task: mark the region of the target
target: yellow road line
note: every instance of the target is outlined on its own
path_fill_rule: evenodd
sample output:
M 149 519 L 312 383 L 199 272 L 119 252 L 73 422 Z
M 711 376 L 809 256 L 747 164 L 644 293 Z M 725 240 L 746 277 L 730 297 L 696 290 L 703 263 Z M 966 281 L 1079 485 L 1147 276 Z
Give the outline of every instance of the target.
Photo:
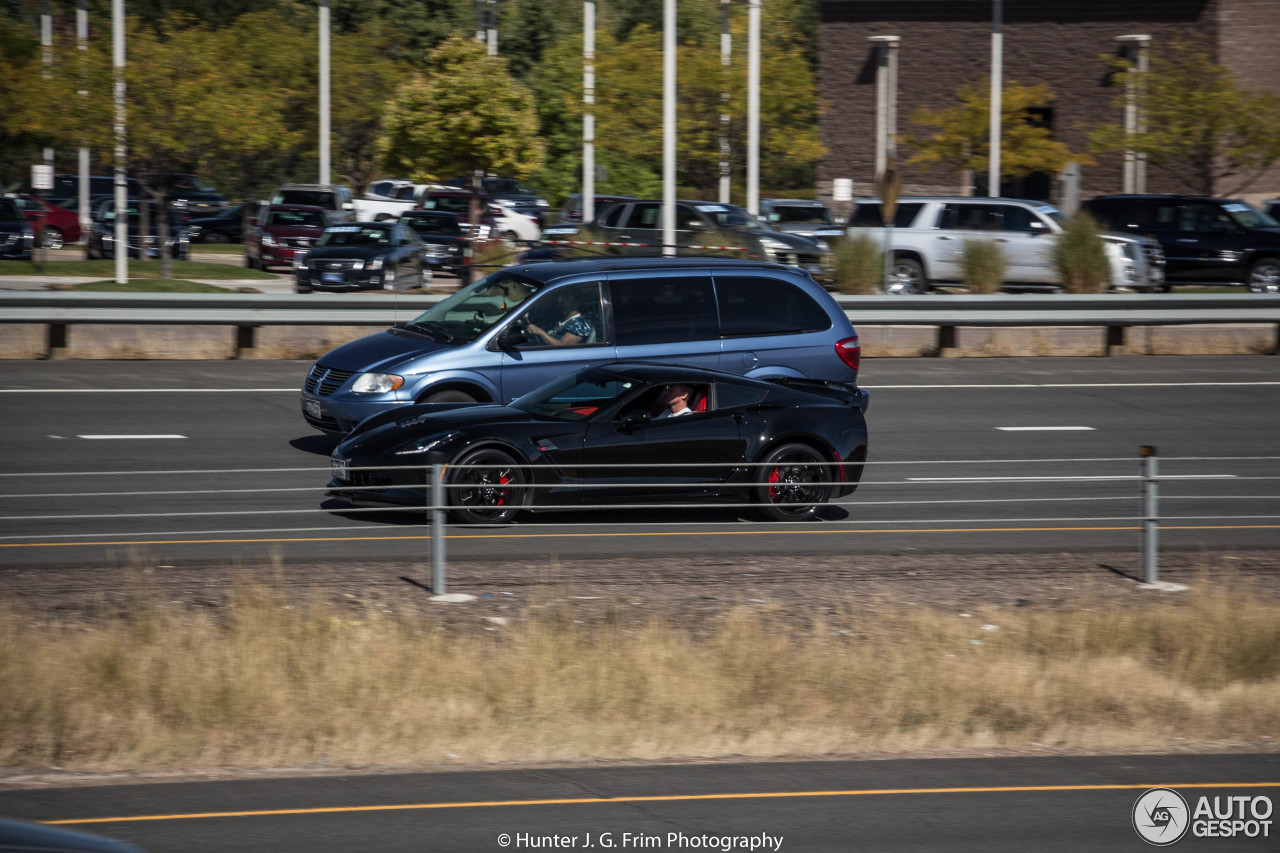
M 724 793 L 720 794 L 576 798 L 435 803 L 269 810 L 71 819 L 42 822 L 51 825 L 181 820 L 217 818 L 348 813 L 440 809 L 483 808 L 522 806 L 698 801 L 746 799 L 769 799 L 938 794 L 1051 792 L 1123 790 L 1145 790 L 1153 788 L 1280 788 L 1280 782 L 1256 782 L 1250 783 L 1118 784 L 1100 785 L 1027 786 L 815 791 L 799 792 Z
M 1029 527 L 979 528 L 823 529 L 796 530 L 792 529 L 709 531 L 635 531 L 621 532 L 446 534 L 446 540 L 573 538 L 696 536 L 746 536 L 804 534 L 886 534 L 1036 532 L 1141 531 L 1141 526 Z M 402 535 L 398 536 L 242 538 L 226 539 L 123 540 L 117 541 L 73 542 L 0 543 L 0 548 L 74 547 L 97 546 L 225 544 L 311 542 L 345 542 L 431 540 L 429 535 Z M 1161 531 L 1280 529 L 1280 524 L 1242 525 L 1161 526 Z

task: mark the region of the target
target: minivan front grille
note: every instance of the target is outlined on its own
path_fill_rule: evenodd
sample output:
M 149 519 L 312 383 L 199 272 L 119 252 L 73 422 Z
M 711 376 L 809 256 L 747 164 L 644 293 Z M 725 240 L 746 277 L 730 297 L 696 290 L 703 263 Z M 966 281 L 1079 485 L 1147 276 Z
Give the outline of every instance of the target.
M 345 382 L 352 376 L 355 372 L 339 370 L 317 363 L 311 369 L 304 382 L 304 391 L 317 396 L 330 396 Z

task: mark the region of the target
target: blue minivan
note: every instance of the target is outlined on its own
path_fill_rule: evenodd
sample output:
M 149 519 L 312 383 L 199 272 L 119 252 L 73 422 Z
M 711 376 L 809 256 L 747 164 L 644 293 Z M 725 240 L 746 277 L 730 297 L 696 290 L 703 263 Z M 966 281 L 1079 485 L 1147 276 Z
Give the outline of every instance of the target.
M 478 402 L 506 403 L 566 373 L 588 365 L 619 360 L 665 362 L 718 369 L 756 378 L 804 377 L 856 384 L 861 345 L 851 322 L 831 296 L 800 268 L 770 263 L 714 258 L 610 258 L 520 265 L 501 269 L 454 293 L 413 320 L 340 346 L 320 358 L 306 374 L 300 400 L 306 422 L 327 434 L 344 435 L 366 417 L 413 403 Z

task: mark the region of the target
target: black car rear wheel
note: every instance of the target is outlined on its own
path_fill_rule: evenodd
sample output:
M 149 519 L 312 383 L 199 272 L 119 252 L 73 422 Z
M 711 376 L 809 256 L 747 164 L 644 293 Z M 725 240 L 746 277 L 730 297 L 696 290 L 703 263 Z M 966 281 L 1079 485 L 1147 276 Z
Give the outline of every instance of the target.
M 465 454 L 450 465 L 446 485 L 446 501 L 451 507 L 451 514 L 459 524 L 498 524 L 511 522 L 523 508 L 528 499 L 529 475 L 509 453 L 496 448 L 482 448 Z
M 806 444 L 792 443 L 775 448 L 761 462 L 766 463 L 756 469 L 756 499 L 766 516 L 779 521 L 800 521 L 814 518 L 820 505 L 826 503 L 831 491 L 831 478 L 830 469 L 820 453 Z

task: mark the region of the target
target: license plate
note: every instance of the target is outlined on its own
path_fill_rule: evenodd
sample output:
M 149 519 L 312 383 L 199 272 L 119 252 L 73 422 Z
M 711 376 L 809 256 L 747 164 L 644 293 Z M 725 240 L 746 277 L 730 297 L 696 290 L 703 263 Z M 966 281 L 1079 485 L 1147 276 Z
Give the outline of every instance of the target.
M 331 473 L 336 478 L 346 480 L 348 471 L 348 459 L 331 458 Z
M 321 419 L 323 416 L 323 410 L 320 401 L 316 399 L 308 397 L 303 397 L 303 409 L 306 414 L 316 419 Z
M 321 280 L 326 283 L 342 283 L 344 279 L 343 273 L 322 273 Z

